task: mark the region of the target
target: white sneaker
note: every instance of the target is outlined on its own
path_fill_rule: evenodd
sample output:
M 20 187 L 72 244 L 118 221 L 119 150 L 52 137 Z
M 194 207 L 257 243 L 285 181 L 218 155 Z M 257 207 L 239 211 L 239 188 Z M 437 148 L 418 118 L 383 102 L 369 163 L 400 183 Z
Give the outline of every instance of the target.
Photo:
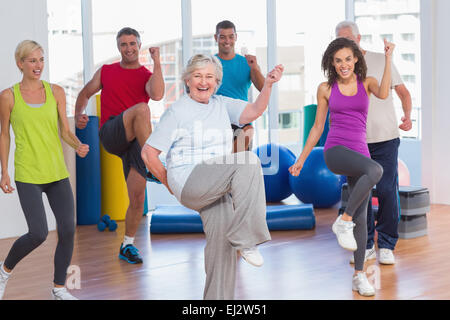
M 369 260 L 376 259 L 376 254 L 375 245 L 372 245 L 374 246 L 370 249 L 366 249 L 365 254 L 365 258 L 364 262 L 365 262 Z M 354 264 L 355 263 L 354 259 L 354 255 L 351 255 L 350 262 L 352 264 Z
M 392 250 L 386 248 L 382 248 L 381 247 L 380 252 L 379 262 L 382 264 L 390 265 L 395 264 L 395 258 Z
M 259 267 L 263 265 L 264 260 L 256 246 L 253 246 L 255 247 L 240 249 L 239 252 L 241 256 L 242 256 L 245 261 L 254 266 Z
M 371 285 L 366 276 L 365 272 L 360 272 L 355 275 L 352 280 L 352 290 L 354 291 L 358 291 L 359 294 L 363 296 L 374 296 L 375 294 L 375 290 L 373 286 Z
M 54 300 L 79 300 L 68 292 L 66 288 L 55 288 L 53 289 L 52 290 L 52 295 Z
M 353 229 L 355 225 L 352 221 L 343 221 L 340 214 L 334 223 L 333 223 L 332 227 L 332 231 L 336 234 L 339 245 L 345 249 L 351 251 L 357 251 L 357 246 L 355 238 L 354 239 Z
M 3 298 L 7 282 L 10 276 L 3 268 L 3 262 L 0 262 L 0 300 L 4 299 Z

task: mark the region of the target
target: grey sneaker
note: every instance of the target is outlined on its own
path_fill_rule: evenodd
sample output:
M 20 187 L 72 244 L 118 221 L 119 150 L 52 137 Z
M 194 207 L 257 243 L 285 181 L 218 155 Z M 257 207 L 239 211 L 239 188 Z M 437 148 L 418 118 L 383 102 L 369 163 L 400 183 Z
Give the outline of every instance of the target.
M 365 258 L 364 262 L 367 262 L 365 261 L 376 259 L 376 253 L 375 246 L 374 246 L 370 249 L 366 249 L 365 254 Z M 352 254 L 350 259 L 350 263 L 353 264 L 355 263 L 354 259 L 354 255 Z

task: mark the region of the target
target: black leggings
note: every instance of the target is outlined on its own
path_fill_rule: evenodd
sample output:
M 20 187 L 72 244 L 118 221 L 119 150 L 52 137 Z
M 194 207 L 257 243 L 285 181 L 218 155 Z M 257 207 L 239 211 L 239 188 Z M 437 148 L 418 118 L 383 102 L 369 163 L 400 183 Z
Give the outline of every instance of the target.
M 58 285 L 65 285 L 67 269 L 70 264 L 73 252 L 75 228 L 74 213 L 74 201 L 69 179 L 67 178 L 62 180 L 46 184 L 32 184 L 19 182 L 15 181 L 22 209 L 24 213 L 28 226 L 29 232 L 15 241 L 4 263 L 7 269 L 13 269 L 21 260 L 35 249 L 46 240 L 48 233 L 48 226 L 43 202 L 42 193 L 46 193 L 51 208 L 54 214 L 57 223 L 58 243 L 56 249 L 54 261 L 54 283 Z
M 383 173 L 383 169 L 381 165 L 369 158 L 344 146 L 335 146 L 325 151 L 324 156 L 326 164 L 331 171 L 337 174 L 347 176 L 347 180 L 349 189 L 349 196 L 347 206 L 345 212 L 352 217 L 354 224 L 355 222 L 354 235 L 357 245 L 357 249 L 354 253 L 355 263 L 355 269 L 359 271 L 363 270 L 368 233 L 367 228 L 367 208 L 371 190 L 378 182 L 381 178 Z

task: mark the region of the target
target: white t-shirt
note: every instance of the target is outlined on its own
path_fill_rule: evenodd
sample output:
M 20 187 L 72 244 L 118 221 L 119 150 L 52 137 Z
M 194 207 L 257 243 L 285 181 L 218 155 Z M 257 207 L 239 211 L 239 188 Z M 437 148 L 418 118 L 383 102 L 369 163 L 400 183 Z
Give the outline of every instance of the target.
M 232 153 L 233 143 L 233 133 L 230 124 L 240 125 L 239 120 L 241 114 L 248 102 L 217 95 L 211 97 L 208 104 L 197 103 L 187 95 L 184 95 L 164 112 L 159 122 L 146 143 L 154 148 L 167 153 L 166 159 L 168 183 L 176 198 L 180 200 L 183 187 L 192 171 L 197 164 L 212 158 Z
M 370 96 L 370 101 L 367 119 L 367 143 L 373 143 L 391 140 L 399 137 L 398 121 L 394 107 L 392 91 L 396 86 L 403 83 L 400 75 L 394 64 L 392 62 L 391 69 L 391 90 L 389 90 L 389 96 L 384 100 L 376 98 L 372 93 Z M 385 55 L 381 53 L 366 51 L 365 58 L 368 70 L 367 75 L 376 78 L 380 85 L 384 71 L 385 63 Z

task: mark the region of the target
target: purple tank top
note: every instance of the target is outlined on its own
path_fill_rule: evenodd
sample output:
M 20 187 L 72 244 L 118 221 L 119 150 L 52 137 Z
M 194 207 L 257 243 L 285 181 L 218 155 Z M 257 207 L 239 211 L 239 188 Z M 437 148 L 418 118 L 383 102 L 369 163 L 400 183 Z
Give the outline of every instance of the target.
M 370 157 L 366 139 L 366 123 L 369 103 L 369 99 L 363 83 L 358 80 L 357 85 L 357 93 L 353 96 L 345 96 L 340 92 L 337 82 L 332 87 L 329 99 L 330 123 L 330 127 L 324 149 L 325 151 L 333 146 L 341 145 L 364 155 Z

